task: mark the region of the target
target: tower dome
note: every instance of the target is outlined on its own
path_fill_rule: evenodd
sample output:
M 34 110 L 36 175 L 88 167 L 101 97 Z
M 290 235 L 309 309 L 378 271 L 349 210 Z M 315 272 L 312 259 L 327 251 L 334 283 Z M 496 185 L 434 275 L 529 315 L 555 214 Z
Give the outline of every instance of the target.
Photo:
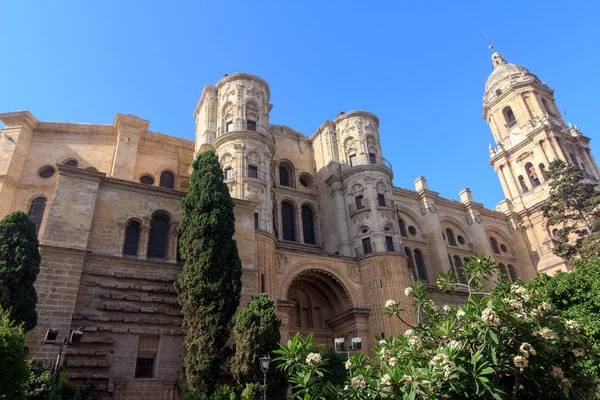
M 500 53 L 494 51 L 492 55 L 492 61 L 494 69 L 486 81 L 486 94 L 492 90 L 499 87 L 532 80 L 541 84 L 541 82 L 538 77 L 530 72 L 524 67 L 520 65 L 511 63 L 507 63 Z

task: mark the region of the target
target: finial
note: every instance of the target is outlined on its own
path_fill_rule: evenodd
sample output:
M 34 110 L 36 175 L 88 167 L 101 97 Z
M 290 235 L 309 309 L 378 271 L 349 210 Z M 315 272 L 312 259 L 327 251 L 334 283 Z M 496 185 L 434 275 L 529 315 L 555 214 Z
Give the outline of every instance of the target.
M 489 49 L 493 52 L 495 52 L 494 46 L 490 38 L 486 35 L 488 45 Z

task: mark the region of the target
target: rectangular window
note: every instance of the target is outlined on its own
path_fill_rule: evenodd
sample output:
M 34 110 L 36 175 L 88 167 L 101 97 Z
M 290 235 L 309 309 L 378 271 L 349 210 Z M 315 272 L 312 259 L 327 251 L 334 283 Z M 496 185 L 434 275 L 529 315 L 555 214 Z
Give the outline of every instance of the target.
M 260 278 L 261 282 L 261 293 L 265 293 L 265 275 L 263 274 L 262 273 Z
M 135 370 L 135 379 L 146 379 L 155 377 L 156 366 L 156 362 L 158 351 L 160 337 L 155 335 L 144 335 L 138 337 L 138 345 Z
M 373 153 L 369 153 L 369 163 L 372 164 L 376 164 L 377 162 L 376 155 Z
M 250 131 L 256 131 L 256 122 L 254 121 L 249 121 L 251 120 L 247 121 L 247 130 Z
M 390 236 L 386 236 L 385 239 L 386 247 L 387 251 L 394 251 L 394 248 L 393 237 Z
M 226 125 L 226 132 L 230 132 L 233 131 L 233 122 L 227 122 Z
M 357 160 L 356 155 L 351 155 L 349 156 L 350 166 L 356 166 L 357 164 Z
M 259 215 L 258 213 L 254 213 L 254 229 L 257 230 L 259 229 Z
M 378 205 L 381 206 L 386 206 L 385 198 L 383 194 L 379 194 L 377 195 Z
M 370 238 L 364 238 L 366 239 L 362 239 L 363 252 L 364 254 L 368 254 L 372 253 L 372 250 Z
M 253 178 L 258 178 L 258 170 L 256 166 L 249 166 L 248 169 L 248 177 Z
M 363 196 L 358 196 L 355 198 L 356 210 L 361 209 L 365 207 L 364 200 Z
M 224 178 L 225 180 L 229 180 L 233 179 L 233 171 L 231 167 L 224 169 Z

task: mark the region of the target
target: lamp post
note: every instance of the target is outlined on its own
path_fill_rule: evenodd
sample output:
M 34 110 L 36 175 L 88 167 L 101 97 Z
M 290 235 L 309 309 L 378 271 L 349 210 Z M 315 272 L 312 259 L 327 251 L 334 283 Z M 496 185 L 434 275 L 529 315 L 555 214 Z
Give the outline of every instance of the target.
M 57 377 L 64 344 L 65 345 L 70 344 L 76 344 L 80 343 L 83 333 L 82 331 L 83 327 L 77 329 L 72 331 L 69 339 L 65 338 L 60 343 L 56 343 L 56 340 L 59 333 L 59 329 L 49 328 L 46 334 L 44 343 L 59 346 L 59 352 L 57 356 L 56 363 L 54 368 L 51 386 L 48 398 L 48 400 L 52 400 Z
M 266 400 L 267 386 L 267 373 L 269 369 L 270 362 L 271 360 L 269 355 L 264 356 L 259 358 L 262 371 L 263 371 L 264 378 L 263 389 L 263 399 Z

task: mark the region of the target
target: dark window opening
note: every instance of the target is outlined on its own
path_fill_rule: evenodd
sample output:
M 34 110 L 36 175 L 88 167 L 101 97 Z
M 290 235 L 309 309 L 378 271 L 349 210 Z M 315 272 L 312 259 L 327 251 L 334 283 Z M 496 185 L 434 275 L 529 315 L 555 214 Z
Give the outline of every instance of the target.
M 542 163 L 539 164 L 539 169 L 545 181 L 546 180 L 548 179 L 547 175 L 547 171 L 545 165 Z
M 465 240 L 463 236 L 459 235 L 458 234 L 457 239 L 459 244 L 463 245 L 465 244 Z
M 259 229 L 259 215 L 258 213 L 254 213 L 254 229 L 257 230 Z
M 291 172 L 289 168 L 288 170 L 288 167 L 281 165 L 279 168 L 279 184 L 282 186 L 290 187 L 291 185 Z
M 414 255 L 417 272 L 417 274 L 419 281 L 426 282 L 428 281 L 424 259 L 422 252 L 418 249 L 414 249 Z
M 261 289 L 261 293 L 265 293 L 265 275 L 263 274 L 261 274 L 260 279 Z
M 50 167 L 47 167 L 40 171 L 39 176 L 43 178 L 49 178 L 53 176 L 55 172 L 54 168 Z
M 377 159 L 376 154 L 372 153 L 369 153 L 369 163 L 371 164 L 375 164 L 377 163 Z
M 454 233 L 451 228 L 447 228 L 446 231 L 446 237 L 449 245 L 454 246 L 456 246 L 457 245 Z
M 283 240 L 296 241 L 295 230 L 295 211 L 293 205 L 289 202 L 285 201 L 281 203 L 282 226 Z
M 143 175 L 145 176 L 140 177 L 140 183 L 148 185 L 153 185 L 154 183 L 154 178 L 148 175 Z
M 363 252 L 364 254 L 368 254 L 372 253 L 372 250 L 370 238 L 363 238 L 362 241 Z
M 500 247 L 501 251 L 505 253 L 509 250 L 508 249 L 506 245 L 505 244 L 501 244 Z
M 351 155 L 349 156 L 350 166 L 352 166 L 352 167 L 357 165 L 357 160 L 356 155 Z
M 229 167 L 224 170 L 224 178 L 225 180 L 229 180 L 233 179 L 233 171 L 231 167 Z
M 506 279 L 509 279 L 509 276 L 506 267 L 503 263 L 500 263 L 496 266 L 498 266 L 499 274 L 498 272 L 499 278 L 502 276 Z
M 510 107 L 506 107 L 503 112 L 506 122 L 507 127 L 511 127 L 515 125 L 516 125 L 517 121 L 515 116 L 514 113 Z
M 492 251 L 497 254 L 501 254 L 499 246 L 496 238 L 495 237 L 491 237 L 489 238 L 491 247 L 492 247 Z
M 253 178 L 258 178 L 258 170 L 257 166 L 248 166 L 248 177 Z
M 378 194 L 377 197 L 378 205 L 381 206 L 386 206 L 386 203 L 385 198 L 383 194 Z
M 508 273 L 511 281 L 514 282 L 518 279 L 514 266 L 510 264 L 508 264 L 507 269 L 508 269 Z
M 415 227 L 411 225 L 408 227 L 408 231 L 412 236 L 413 234 L 413 236 L 417 234 L 417 231 Z
M 169 188 L 173 189 L 174 187 L 175 179 L 174 174 L 168 171 L 163 171 L 160 176 L 159 185 L 160 187 Z
M 356 210 L 357 209 L 363 209 L 365 206 L 363 195 L 355 197 Z
M 533 163 L 528 163 L 525 165 L 525 169 L 531 183 L 532 187 L 540 186 L 540 182 L 536 172 L 535 167 L 531 164 Z
M 302 211 L 301 209 L 302 217 L 303 231 L 304 243 L 309 244 L 316 244 L 315 230 L 314 223 L 314 215 L 312 209 L 308 206 L 302 206 Z
M 254 121 L 248 120 L 247 123 L 247 130 L 250 131 L 256 131 L 256 122 Z
M 155 377 L 154 376 L 154 366 L 155 358 L 137 358 L 136 360 L 135 379 L 151 378 Z
M 230 132 L 233 131 L 233 122 L 227 122 L 226 125 L 226 132 Z
M 65 164 L 63 165 L 73 167 L 78 167 L 78 161 L 76 160 L 69 160 L 63 163 Z
M 394 237 L 388 236 L 385 237 L 386 250 L 389 251 L 394 251 L 394 247 L 393 238 Z
M 407 237 L 406 225 L 403 219 L 399 219 L 399 225 L 400 235 L 404 237 Z
M 124 255 L 137 256 L 139 247 L 140 231 L 141 226 L 139 222 L 134 220 L 128 223 L 125 234 L 125 240 L 123 252 Z
M 47 200 L 43 197 L 37 197 L 31 201 L 27 214 L 30 220 L 32 220 L 36 225 L 36 232 L 38 232 L 42 222 L 44 214 L 46 204 Z
M 150 233 L 147 256 L 153 258 L 167 258 L 169 233 L 169 228 L 170 222 L 168 217 L 162 214 L 158 214 L 152 218 L 150 226 Z
M 462 264 L 463 266 L 462 260 L 458 255 L 454 255 L 454 266 L 456 275 L 460 283 L 465 284 L 466 284 L 466 280 L 462 269 Z
M 528 192 L 528 188 L 522 175 L 521 174 L 518 178 L 519 183 L 523 192 L 525 193 Z

